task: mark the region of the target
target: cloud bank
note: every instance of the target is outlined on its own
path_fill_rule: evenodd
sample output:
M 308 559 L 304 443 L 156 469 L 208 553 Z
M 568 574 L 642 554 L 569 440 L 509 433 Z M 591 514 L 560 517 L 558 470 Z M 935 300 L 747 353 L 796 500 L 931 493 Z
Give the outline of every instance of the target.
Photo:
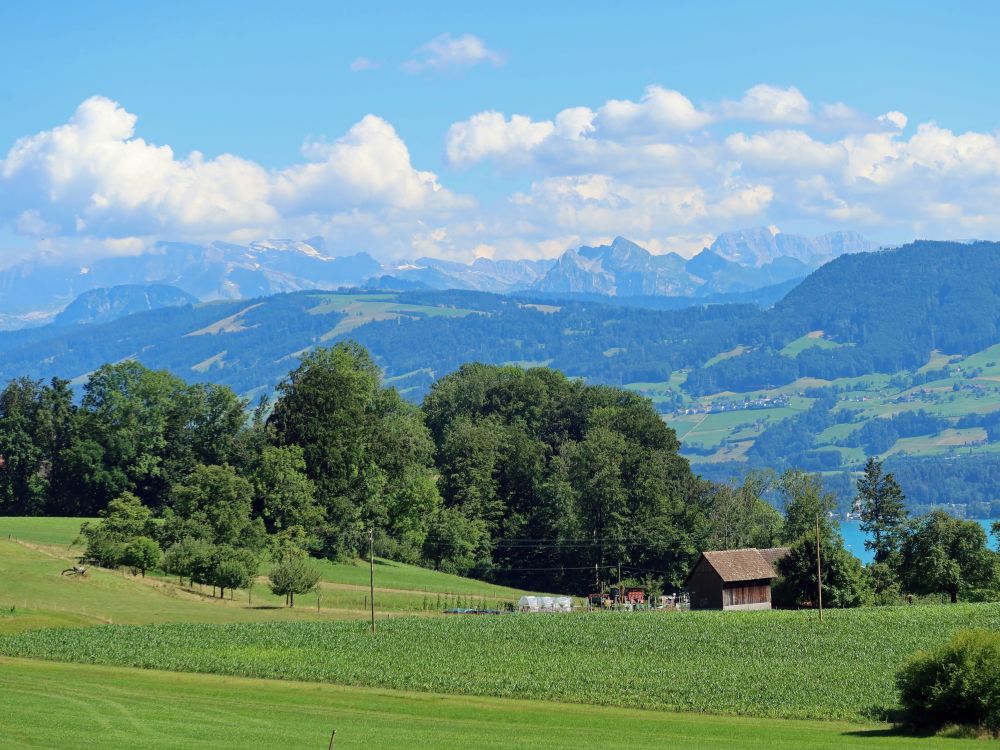
M 64 124 L 18 139 L 0 162 L 0 224 L 51 255 L 139 253 L 159 240 L 194 241 L 323 236 L 336 252 L 370 251 L 382 257 L 536 257 L 623 234 L 660 251 L 695 252 L 720 231 L 749 225 L 810 226 L 820 230 L 851 227 L 891 242 L 918 237 L 996 237 L 1000 232 L 1000 137 L 996 133 L 956 132 L 931 121 L 911 126 L 904 114 L 891 110 L 873 117 L 841 103 L 812 103 L 796 88 L 761 84 L 727 101 L 696 103 L 679 91 L 652 85 L 636 98 L 612 99 L 595 108 L 573 105 L 540 120 L 519 113 L 479 112 L 449 126 L 444 134 L 445 176 L 415 167 L 408 148 L 389 122 L 369 114 L 337 138 L 305 142 L 298 163 L 272 170 L 231 153 L 209 158 L 197 152 L 182 156 L 137 134 L 137 116 L 115 102 L 97 95 L 83 102 Z M 444 37 L 429 42 L 414 61 L 423 70 L 503 61 L 474 37 Z M 519 186 L 505 197 L 484 202 L 446 188 L 450 172 L 488 165 Z

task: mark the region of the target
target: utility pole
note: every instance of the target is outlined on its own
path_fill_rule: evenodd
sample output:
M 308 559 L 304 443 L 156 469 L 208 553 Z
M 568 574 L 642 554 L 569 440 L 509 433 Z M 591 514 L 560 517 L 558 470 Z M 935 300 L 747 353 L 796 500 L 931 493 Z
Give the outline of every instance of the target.
M 618 567 L 618 597 L 619 603 L 624 604 L 624 594 L 622 589 L 621 576 L 621 563 L 619 560 Z
M 376 629 L 375 620 L 374 593 L 374 564 L 373 541 L 373 528 L 370 528 L 369 532 L 370 552 L 370 590 L 371 612 L 371 631 L 373 635 Z
M 819 615 L 819 621 L 823 621 L 822 583 L 821 555 L 820 550 L 820 537 L 819 514 L 816 515 L 816 547 L 817 569 L 817 596 Z

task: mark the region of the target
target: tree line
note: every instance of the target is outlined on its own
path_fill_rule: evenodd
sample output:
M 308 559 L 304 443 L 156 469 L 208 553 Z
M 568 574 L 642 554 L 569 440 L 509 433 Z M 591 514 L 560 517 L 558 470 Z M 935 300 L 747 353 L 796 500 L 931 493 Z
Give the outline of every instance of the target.
M 923 597 L 945 597 L 956 603 L 960 598 L 975 601 L 1000 599 L 1000 554 L 989 548 L 987 534 L 978 522 L 960 519 L 939 510 L 913 516 L 908 512 L 902 487 L 878 459 L 869 457 L 862 475 L 856 481 L 853 508 L 861 520 L 861 530 L 868 536 L 864 547 L 873 553 L 873 562 L 866 566 L 846 549 L 837 520 L 837 497 L 825 488 L 821 478 L 798 470 L 749 472 L 741 483 L 718 484 L 712 511 L 713 547 L 720 549 L 789 546 L 789 553 L 778 561 L 773 600 L 777 606 L 792 607 L 815 606 L 818 596 L 817 543 L 824 605 L 836 607 L 901 603 Z M 1000 543 L 1000 522 L 993 524 L 992 533 Z
M 101 518 L 84 526 L 88 558 L 95 564 L 130 567 L 139 574 L 154 568 L 224 591 L 243 587 L 269 559 L 288 600 L 317 583 L 306 556 L 336 560 L 356 558 L 373 534 L 377 555 L 528 589 L 585 593 L 606 584 L 616 570 L 656 591 L 681 588 L 691 563 L 703 549 L 792 544 L 792 560 L 808 561 L 815 548 L 814 520 L 819 518 L 829 604 L 849 606 L 889 591 L 846 552 L 830 514 L 833 501 L 816 476 L 791 471 L 771 478 L 752 473 L 741 485 L 712 483 L 695 476 L 678 450 L 680 445 L 648 399 L 620 389 L 586 384 L 554 370 L 469 364 L 435 382 L 419 408 L 382 383 L 379 369 L 367 350 L 353 342 L 310 351 L 279 385 L 273 402 L 264 398 L 252 408 L 225 386 L 186 383 L 176 376 L 129 361 L 101 367 L 89 376 L 77 401 L 68 381 L 12 380 L 0 395 L 0 513 L 7 515 L 74 515 Z M 790 607 L 809 604 L 808 565 L 802 562 L 800 576 L 785 570 Z

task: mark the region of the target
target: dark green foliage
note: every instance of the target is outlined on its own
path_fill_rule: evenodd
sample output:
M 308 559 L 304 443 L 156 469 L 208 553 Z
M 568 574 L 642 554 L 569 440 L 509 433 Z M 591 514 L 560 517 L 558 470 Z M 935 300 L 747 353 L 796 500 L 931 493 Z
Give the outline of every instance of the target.
M 40 382 L 21 377 L 10 382 L 0 395 L 0 513 L 23 515 L 41 514 L 59 506 L 53 495 L 65 499 L 67 450 L 72 440 L 75 412 L 66 381 L 54 379 L 49 387 Z
M 809 277 L 775 306 L 773 313 L 783 327 L 801 323 L 809 330 L 821 330 L 838 341 L 854 342 L 859 350 L 872 356 L 872 366 L 867 371 L 894 372 L 924 365 L 933 349 L 955 353 L 974 353 L 1000 340 L 1000 291 L 994 281 L 1000 274 L 1000 254 L 996 243 L 961 243 L 918 241 L 897 250 L 840 256 Z M 843 356 L 844 348 L 824 352 L 832 356 Z
M 424 558 L 433 565 L 434 569 L 464 575 L 474 568 L 477 562 L 477 551 L 487 548 L 488 537 L 485 523 L 480 519 L 471 519 L 457 507 L 446 507 L 438 510 L 431 519 L 422 551 Z
M 619 563 L 640 575 L 650 570 L 673 586 L 684 580 L 690 560 L 704 548 L 709 531 L 704 487 L 691 475 L 687 462 L 677 455 L 678 442 L 648 401 L 630 393 L 604 387 L 586 386 L 551 370 L 469 365 L 435 383 L 422 408 L 438 447 L 437 461 L 446 512 L 437 516 L 435 537 L 429 536 L 424 550 L 436 563 L 464 567 L 475 558 L 478 574 L 527 588 L 584 591 L 609 578 L 609 569 Z
M 254 518 L 252 514 L 253 489 L 249 481 L 237 475 L 231 466 L 197 465 L 188 475 L 174 484 L 170 494 L 173 514 L 169 515 L 165 533 L 176 540 L 189 535 L 204 538 L 213 543 L 236 546 L 260 550 L 264 545 L 264 527 L 260 518 Z
M 903 537 L 900 554 L 899 568 L 904 587 L 907 591 L 917 594 L 947 594 L 953 603 L 957 602 L 961 593 L 997 585 L 997 554 L 988 549 L 986 533 L 978 523 L 955 518 L 942 511 L 934 511 L 910 522 Z
M 186 577 L 193 582 L 196 572 L 208 569 L 214 550 L 213 545 L 204 539 L 198 539 L 191 537 L 186 537 L 174 543 L 168 548 L 163 557 L 162 564 L 164 571 L 181 579 Z
M 826 490 L 821 477 L 796 470 L 788 470 L 776 481 L 776 488 L 785 516 L 783 528 L 783 540 L 787 543 L 793 543 L 805 536 L 815 537 L 817 523 L 822 537 L 839 536 L 839 525 L 832 515 L 836 510 L 836 499 L 832 493 Z
M 839 535 L 821 533 L 820 544 L 823 606 L 833 608 L 856 607 L 865 603 L 870 593 L 869 582 L 860 561 L 846 550 Z M 816 538 L 807 534 L 793 544 L 788 555 L 778 562 L 779 578 L 774 586 L 773 600 L 776 607 L 818 607 Z
M 837 403 L 836 396 L 824 395 L 811 405 L 809 409 L 794 417 L 785 419 L 767 428 L 755 441 L 747 456 L 754 465 L 778 470 L 796 468 L 811 471 L 837 468 L 841 460 L 838 452 L 833 460 L 833 466 L 810 466 L 810 458 L 816 455 L 811 449 L 816 435 L 831 426 L 852 419 L 850 412 L 843 410 L 836 413 L 830 411 Z
M 258 560 L 246 550 L 224 546 L 220 546 L 215 550 L 211 560 L 211 567 L 208 572 L 208 583 L 218 588 L 220 597 L 224 596 L 226 589 L 246 588 L 251 584 L 259 566 Z
M 738 549 L 751 547 L 766 548 L 777 546 L 782 537 L 783 517 L 763 496 L 771 489 L 775 478 L 767 473 L 749 472 L 739 487 L 733 483 L 715 485 L 710 494 L 712 535 L 709 541 L 709 547 L 714 550 Z
M 100 566 L 113 568 L 124 563 L 138 570 L 144 570 L 157 564 L 159 559 L 153 560 L 155 555 L 143 541 L 129 551 L 129 546 L 139 538 L 157 544 L 150 538 L 158 532 L 150 510 L 136 496 L 126 492 L 109 503 L 107 509 L 101 512 L 102 520 L 97 523 L 85 522 L 81 528 L 81 533 L 86 542 L 85 560 Z M 144 564 L 152 560 L 152 564 Z
M 904 458 L 893 456 L 886 460 L 886 469 L 892 472 L 901 486 L 905 487 L 908 499 L 913 506 L 922 505 L 927 509 L 931 506 L 953 503 L 969 505 L 971 517 L 994 518 L 1000 517 L 1000 495 L 996 492 L 1000 484 L 1000 455 L 988 453 L 963 457 L 959 461 L 950 457 Z
M 724 360 L 706 368 L 699 368 L 690 373 L 685 384 L 686 390 L 695 396 L 720 392 L 724 390 L 747 391 L 773 388 L 794 381 L 800 374 L 800 364 L 797 359 L 784 356 L 771 349 L 761 349 L 736 357 Z
M 777 482 L 777 490 L 783 501 L 785 516 L 783 532 L 785 542 L 791 545 L 790 553 L 778 562 L 779 577 L 773 589 L 773 601 L 777 607 L 818 607 L 817 554 L 817 536 L 819 541 L 823 604 L 828 607 L 855 607 L 864 603 L 869 593 L 868 582 L 860 561 L 846 550 L 837 523 L 831 515 L 837 506 L 833 494 L 825 491 L 820 477 L 796 471 L 787 471 Z
M 848 436 L 842 444 L 848 446 L 863 447 L 868 454 L 880 454 L 888 450 L 901 438 L 935 434 L 951 425 L 947 420 L 929 414 L 922 409 L 918 411 L 904 411 L 887 418 L 872 419 Z
M 354 343 L 340 343 L 328 349 L 316 349 L 303 357 L 302 364 L 279 385 L 279 395 L 268 423 L 280 445 L 300 447 L 308 475 L 315 486 L 318 503 L 327 522 L 319 531 L 326 555 L 333 557 L 355 553 L 367 528 L 375 528 L 410 536 L 419 547 L 428 517 L 439 504 L 431 477 L 434 448 L 417 409 L 401 399 L 394 390 L 381 387 L 379 370 L 366 350 Z
M 1000 734 L 1000 633 L 984 630 L 968 630 L 957 632 L 948 643 L 934 650 L 917 652 L 897 673 L 897 683 L 901 701 L 909 721 L 913 726 L 938 728 L 953 724 L 985 728 L 996 734 Z
M 861 529 L 871 538 L 865 542 L 865 548 L 874 551 L 874 563 L 884 563 L 898 552 L 907 514 L 903 492 L 892 473 L 884 474 L 882 462 L 871 456 L 866 463 L 864 474 L 857 480 L 857 496 L 855 502 L 861 517 Z
M 323 511 L 315 502 L 316 489 L 314 483 L 308 478 L 302 448 L 294 446 L 265 446 L 252 470 L 252 482 L 254 494 L 254 513 L 263 518 L 270 532 L 298 528 L 311 533 L 324 519 Z

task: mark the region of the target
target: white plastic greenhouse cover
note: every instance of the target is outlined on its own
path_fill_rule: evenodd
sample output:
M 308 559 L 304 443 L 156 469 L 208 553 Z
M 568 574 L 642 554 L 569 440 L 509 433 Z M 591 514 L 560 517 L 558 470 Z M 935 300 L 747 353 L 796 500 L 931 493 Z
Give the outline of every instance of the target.
M 518 602 L 518 609 L 523 612 L 537 612 L 541 611 L 548 612 L 568 612 L 572 611 L 572 602 L 571 598 L 566 596 L 554 597 L 547 596 L 541 597 L 530 595 L 521 596 Z

